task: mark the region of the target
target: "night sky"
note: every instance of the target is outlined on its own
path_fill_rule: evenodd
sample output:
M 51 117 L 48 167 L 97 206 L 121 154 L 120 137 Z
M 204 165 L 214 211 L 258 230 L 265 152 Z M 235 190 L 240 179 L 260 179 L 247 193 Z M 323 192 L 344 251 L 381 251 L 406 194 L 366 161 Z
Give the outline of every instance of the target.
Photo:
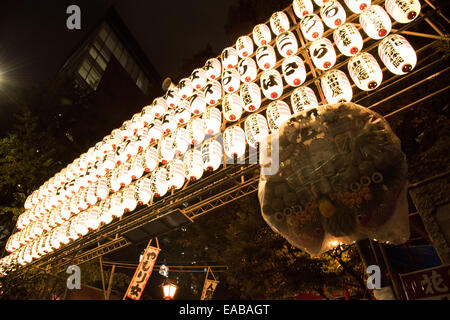
M 16 92 L 22 88 L 42 83 L 53 76 L 90 29 L 98 22 L 111 5 L 115 8 L 150 60 L 162 77 L 171 76 L 180 65 L 184 58 L 188 58 L 205 47 L 209 42 L 217 53 L 230 44 L 226 42 L 224 27 L 229 7 L 239 0 L 197 0 L 193 1 L 177 0 L 166 1 L 146 0 L 42 0 L 38 1 L 28 0 L 1 0 L 0 5 L 0 107 L 0 118 L 11 112 L 11 107 L 5 107 L 5 100 L 16 100 Z M 81 9 L 81 30 L 67 30 L 66 21 L 69 16 L 65 9 L 72 4 L 77 4 Z

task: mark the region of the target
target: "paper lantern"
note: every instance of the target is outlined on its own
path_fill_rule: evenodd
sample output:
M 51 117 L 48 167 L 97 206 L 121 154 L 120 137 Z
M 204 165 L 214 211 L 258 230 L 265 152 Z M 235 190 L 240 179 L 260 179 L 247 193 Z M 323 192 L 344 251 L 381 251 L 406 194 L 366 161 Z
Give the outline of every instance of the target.
M 254 42 L 258 47 L 263 46 L 267 44 L 271 41 L 271 33 L 270 29 L 267 25 L 263 24 L 258 24 L 253 28 L 252 33 Z
M 145 150 L 144 155 L 144 160 L 142 164 L 144 169 L 144 172 L 149 172 L 153 171 L 156 167 L 158 163 L 158 153 L 157 148 L 153 147 L 149 147 Z
M 78 207 L 78 201 L 80 196 L 77 193 L 70 198 L 70 209 L 71 215 L 75 215 L 79 213 L 80 211 Z
M 136 190 L 135 186 L 133 185 L 128 185 L 123 191 L 122 199 L 123 203 L 124 212 L 128 212 L 132 211 L 136 208 L 137 204 L 137 200 L 135 196 Z
M 125 120 L 120 129 L 122 132 L 123 139 L 126 139 L 134 135 L 134 132 L 131 126 L 131 121 L 129 120 Z M 93 148 L 94 160 L 96 155 L 96 150 L 94 149 Z M 88 155 L 90 151 L 91 150 L 88 150 Z
M 255 80 L 257 76 L 257 66 L 255 62 L 252 58 L 248 57 L 247 58 L 241 59 L 238 65 L 238 71 L 240 76 L 240 80 L 244 83 L 246 83 L 251 82 Z
M 178 156 L 184 153 L 188 148 L 190 144 L 188 131 L 187 129 L 182 127 L 179 127 L 174 131 L 173 136 L 173 147 L 175 155 L 176 156 Z
M 210 139 L 202 143 L 201 149 L 203 165 L 203 170 L 213 171 L 217 170 L 220 166 L 222 162 L 222 147 L 221 143 L 216 140 Z
M 282 95 L 283 91 L 283 82 L 280 73 L 274 69 L 270 69 L 272 70 L 267 70 L 261 75 L 260 82 L 263 94 L 266 98 L 270 100 L 274 100 L 278 98 Z
M 378 53 L 383 63 L 391 73 L 398 75 L 402 75 L 407 73 L 411 71 L 415 66 L 417 62 L 417 56 L 414 50 L 408 41 L 402 35 L 394 34 L 387 37 L 381 41 L 378 47 Z
M 98 201 L 104 200 L 108 195 L 109 193 L 108 184 L 108 180 L 106 176 L 102 176 L 98 181 L 96 185 L 96 196 Z
M 107 174 L 108 180 L 109 193 L 114 193 L 118 191 L 121 188 L 119 176 L 120 174 L 120 166 L 118 166 L 112 171 Z
M 309 48 L 309 52 L 313 62 L 316 67 L 321 70 L 327 70 L 331 68 L 335 64 L 336 60 L 336 53 L 332 44 L 330 40 L 326 38 L 321 38 L 312 42 Z
M 106 169 L 103 164 L 106 159 L 106 155 L 105 153 L 101 159 L 96 161 L 94 164 L 95 180 L 98 180 L 98 178 L 105 175 L 106 173 Z
M 288 31 L 279 34 L 276 38 L 276 43 L 277 49 L 281 56 L 285 57 L 286 58 L 291 56 L 297 53 L 298 49 L 298 44 L 297 40 L 295 36 L 292 32 Z
M 259 109 L 261 104 L 261 93 L 258 85 L 252 82 L 251 83 L 247 83 L 243 84 L 240 90 L 240 95 L 242 108 L 248 112 L 253 112 Z
M 239 73 L 236 69 L 232 68 L 233 69 L 228 69 L 223 72 L 222 77 L 222 84 L 223 90 L 227 93 L 232 93 L 238 90 L 240 85 L 240 77 Z
M 350 82 L 344 72 L 335 69 L 327 72 L 321 79 L 321 86 L 324 93 L 326 99 L 329 104 L 332 104 L 344 102 L 350 102 L 352 98 L 353 93 Z
M 317 108 L 319 104 L 318 103 L 317 98 L 313 90 L 306 86 L 295 89 L 291 95 L 290 102 L 291 100 L 291 106 L 294 112 L 297 113 L 315 108 Z
M 178 159 L 175 159 L 170 162 L 169 162 L 166 167 L 167 173 L 166 181 L 167 179 L 167 184 L 170 189 L 175 190 L 180 189 L 184 184 L 185 180 L 184 169 L 184 162 Z
M 122 200 L 123 197 L 122 192 L 117 192 L 111 195 L 110 209 L 110 213 L 113 218 L 120 218 L 124 213 L 124 208 Z
M 191 74 L 191 79 L 192 85 L 194 89 L 199 90 L 203 88 L 206 84 L 207 78 L 205 70 L 201 68 L 197 68 L 196 70 L 195 68 Z
M 206 104 L 205 95 L 202 91 L 196 91 L 191 97 L 189 101 L 190 103 L 190 107 L 189 107 L 192 114 L 197 115 L 202 114 L 206 108 Z
M 188 122 L 191 116 L 190 108 L 190 104 L 188 100 L 182 100 L 175 109 L 175 121 L 178 123 L 182 124 Z
M 233 47 L 227 47 L 222 51 L 221 56 L 222 66 L 224 70 L 233 68 L 237 65 L 239 58 L 237 50 Z
M 113 150 L 109 151 L 108 152 L 104 157 L 104 159 L 102 165 L 105 172 L 107 172 L 113 169 L 114 169 L 115 165 L 116 165 L 115 158 L 115 151 Z
M 176 128 L 177 127 L 177 123 L 175 119 L 175 110 L 173 109 L 169 109 L 162 117 L 161 119 L 162 123 L 162 128 L 164 132 L 169 133 L 173 132 Z
M 66 200 L 61 204 L 60 213 L 61 217 L 65 220 L 71 219 L 70 218 L 72 214 L 71 211 L 71 202 L 70 200 Z
M 242 36 L 237 39 L 235 46 L 236 46 L 237 53 L 240 58 L 244 58 L 250 55 L 254 52 L 252 39 L 248 36 Z
M 113 129 L 110 136 L 111 138 L 111 143 L 114 150 L 121 142 L 122 142 L 124 138 L 120 129 Z
M 134 135 L 132 136 L 126 140 L 125 151 L 127 158 L 131 158 L 132 156 L 136 155 L 139 149 L 136 143 L 137 139 L 137 136 Z
M 154 113 L 155 118 L 159 118 L 158 119 L 167 111 L 168 107 L 166 100 L 162 97 L 157 97 L 159 98 L 154 99 L 152 109 L 153 115 Z
M 241 101 L 240 96 L 235 93 L 230 93 L 232 94 L 226 94 L 223 99 L 222 102 L 222 110 L 224 117 L 226 120 L 231 122 L 236 121 L 241 118 L 242 112 L 242 105 Z
M 144 171 L 143 163 L 144 161 L 144 153 L 138 153 L 136 156 L 131 159 L 131 168 L 130 166 L 131 179 L 134 180 L 138 179 L 143 175 Z
M 134 132 L 135 133 L 140 129 L 144 127 L 144 122 L 141 114 L 139 113 L 137 113 L 133 115 L 131 120 L 131 124 L 130 126 L 131 128 Z
M 354 13 L 358 14 L 365 10 L 366 9 L 371 5 L 371 0 L 344 0 L 345 3 L 350 10 Z
M 86 195 L 86 202 L 89 207 L 95 204 L 98 200 L 96 194 L 96 192 L 98 181 L 97 181 L 93 183 L 88 187 Z
M 164 168 L 160 167 L 155 170 L 152 174 L 150 178 L 150 189 L 152 193 L 155 197 L 161 197 L 165 195 L 167 193 L 168 187 L 166 179 L 167 174 L 167 170 Z
M 304 15 L 312 14 L 314 10 L 311 0 L 294 0 L 292 4 L 295 15 L 300 19 L 302 19 Z
M 167 136 L 163 138 L 162 138 L 158 145 L 158 156 L 159 160 L 162 164 L 166 164 L 168 162 L 173 159 L 174 155 L 173 143 L 173 139 L 171 136 Z
M 166 91 L 165 98 L 167 104 L 169 108 L 174 108 L 178 103 L 180 99 L 179 93 L 179 89 L 175 86 L 174 86 L 170 88 Z
M 183 158 L 184 168 L 184 173 L 186 178 L 192 181 L 193 181 L 197 180 L 201 178 L 203 174 L 203 167 L 202 154 L 200 150 L 196 149 L 190 149 L 185 153 Z
M 143 179 L 139 179 L 136 183 L 136 189 L 137 203 L 138 205 L 142 205 L 146 204 L 150 201 L 152 193 L 151 194 L 150 179 L 148 178 L 141 178 Z
M 226 128 L 223 134 L 223 146 L 226 156 L 236 159 L 241 157 L 245 154 L 246 146 L 245 134 L 244 130 L 237 125 Z
M 273 13 L 270 19 L 270 25 L 272 30 L 275 35 L 279 35 L 281 33 L 289 30 L 290 28 L 290 24 L 289 20 L 287 16 L 284 12 L 280 11 L 276 11 L 278 12 Z
M 274 67 L 276 63 L 276 55 L 275 51 L 272 46 L 268 45 L 264 45 L 259 47 L 256 51 L 256 60 L 258 67 L 262 70 L 266 70 L 270 69 Z
M 213 80 L 219 77 L 221 77 L 220 76 L 222 72 L 221 62 L 216 58 L 211 58 L 206 61 L 205 66 L 204 65 L 206 75 L 208 79 L 212 79 Z
M 186 99 L 191 96 L 194 90 L 191 79 L 189 78 L 184 78 L 180 80 L 178 84 L 179 92 L 178 91 L 179 96 L 183 99 Z
M 278 100 L 270 103 L 266 111 L 267 120 L 269 127 L 272 132 L 279 130 L 279 129 L 284 121 L 290 118 L 291 114 L 291 111 L 287 103 L 280 100 Z
M 359 19 L 361 25 L 366 34 L 371 38 L 377 40 L 383 38 L 389 34 L 391 30 L 392 24 L 388 14 L 386 12 L 381 6 L 377 5 L 372 5 L 360 14 Z
M 412 21 L 418 17 L 421 10 L 421 5 L 419 0 L 385 0 L 385 6 L 386 10 L 393 19 L 400 23 L 408 23 Z
M 222 95 L 222 88 L 220 83 L 216 80 L 209 80 L 206 85 L 204 91 L 205 99 L 207 104 L 210 105 L 215 105 L 221 99 Z
M 152 110 L 152 106 L 150 105 L 148 105 L 144 107 L 141 112 L 141 117 L 145 126 L 147 126 L 154 120 L 155 116 Z
M 161 139 L 163 132 L 162 124 L 161 120 L 157 119 L 156 119 L 151 123 L 149 124 L 148 129 L 149 130 L 148 135 L 149 138 L 151 143 L 157 141 Z
M 89 206 L 87 202 L 87 189 L 84 189 L 80 194 L 79 199 L 78 197 L 78 202 L 77 204 L 79 212 L 80 212 L 87 209 Z
M 101 209 L 101 211 L 99 217 L 99 221 L 100 225 L 105 224 L 110 224 L 108 223 L 112 222 L 113 218 L 111 214 L 110 208 L 111 198 L 107 198 L 101 202 L 99 206 Z
M 304 63 L 302 59 L 298 56 L 293 56 L 288 58 L 284 59 L 281 67 L 283 74 L 285 82 L 291 86 L 296 87 L 302 84 L 306 79 L 306 71 Z
M 374 57 L 370 53 L 364 52 L 358 54 L 350 59 L 348 63 L 348 70 L 351 78 L 358 88 L 362 90 L 367 91 L 373 90 L 378 87 L 381 83 L 383 78 L 383 74 L 381 69 L 378 63 Z
M 337 28 L 333 33 L 333 38 L 336 45 L 339 50 L 343 55 L 348 56 L 352 56 L 360 52 L 363 47 L 363 40 L 361 35 L 355 25 L 351 23 L 346 23 Z
M 220 131 L 221 126 L 222 122 L 222 118 L 221 113 L 219 109 L 215 107 L 207 107 L 204 114 L 203 115 L 203 119 L 204 123 L 205 133 L 209 135 L 213 135 L 219 133 Z
M 323 21 L 328 27 L 333 29 L 338 27 L 344 23 L 346 19 L 346 13 L 344 7 L 337 1 L 332 0 L 324 3 L 324 4 L 320 9 L 320 15 Z
M 127 160 L 127 155 L 125 151 L 126 145 L 127 147 L 128 142 L 127 140 L 123 140 L 120 145 L 119 144 L 115 150 L 115 160 L 116 164 L 120 164 Z
M 312 41 L 321 38 L 324 32 L 324 27 L 322 21 L 318 15 L 313 13 L 306 15 L 300 20 L 300 27 L 303 35 L 307 40 Z
M 135 144 L 139 152 L 147 148 L 150 142 L 149 135 L 149 131 L 148 127 L 139 128 L 136 134 L 136 140 Z
M 253 114 L 248 116 L 244 124 L 245 131 L 247 142 L 250 146 L 255 148 L 269 136 L 269 130 L 266 119 L 263 115 L 259 114 Z
M 188 140 L 192 145 L 196 145 L 200 143 L 204 140 L 205 134 L 205 125 L 203 119 L 199 118 L 194 118 L 190 120 L 190 121 L 187 125 Z
M 71 241 L 70 236 L 71 227 L 72 223 L 72 220 L 68 221 L 66 221 L 59 229 L 57 235 L 59 241 L 63 246 L 63 244 L 67 244 Z
M 99 206 L 94 206 L 90 208 L 89 208 L 86 214 L 87 222 L 87 226 L 88 230 L 93 230 L 97 229 L 100 225 L 100 220 L 101 210 Z
M 75 231 L 80 237 L 81 237 L 85 235 L 89 232 L 89 230 L 87 226 L 88 222 L 87 221 L 88 219 L 87 214 L 87 210 L 86 212 L 80 213 L 78 216 L 74 217 L 75 221 L 74 220 L 75 227 L 74 225 Z

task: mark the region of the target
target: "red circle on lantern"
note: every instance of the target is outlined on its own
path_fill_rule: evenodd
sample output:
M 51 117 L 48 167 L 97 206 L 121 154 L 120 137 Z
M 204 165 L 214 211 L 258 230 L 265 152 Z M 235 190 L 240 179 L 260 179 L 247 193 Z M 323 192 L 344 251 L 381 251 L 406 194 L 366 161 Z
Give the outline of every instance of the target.
M 300 85 L 300 79 L 296 78 L 297 79 L 294 79 L 293 83 L 295 83 L 293 84 L 297 86 Z
M 383 29 L 379 30 L 378 34 L 380 37 L 384 37 L 387 33 L 387 30 L 386 29 Z
M 251 81 L 251 77 L 250 76 L 246 76 L 245 79 L 246 82 L 250 82 Z
M 279 96 L 278 95 L 276 92 L 272 92 L 270 96 L 271 96 L 271 98 L 275 99 Z
M 265 63 L 264 66 L 265 69 L 269 69 L 270 67 L 270 63 Z
M 261 45 L 266 45 L 267 41 L 266 43 L 266 40 L 261 40 Z
M 194 114 L 199 114 L 200 111 L 197 109 L 195 111 L 194 109 Z
M 319 33 L 318 32 L 314 32 L 312 35 L 313 38 L 317 38 L 319 35 Z
M 212 105 L 215 104 L 215 100 L 211 99 L 213 100 L 210 100 L 210 104 Z
M 245 57 L 249 56 L 248 55 L 248 52 L 246 51 L 245 51 L 241 54 Z
M 407 14 L 407 18 L 410 20 L 413 20 L 417 15 L 418 14 L 414 11 L 412 11 Z
M 341 25 L 342 21 L 341 19 L 336 19 L 334 22 L 335 25 L 337 26 Z
M 291 49 L 288 49 L 286 53 L 286 54 L 290 56 L 291 54 L 292 56 L 293 52 Z
M 360 50 L 358 48 L 354 47 L 353 46 L 350 50 L 350 52 L 353 56 L 354 55 Z
M 323 66 L 326 70 L 327 69 L 331 67 L 331 62 L 328 61 L 324 63 Z
M 232 64 L 228 64 L 227 67 L 227 68 L 231 69 L 229 68 L 233 68 L 233 65 Z
M 362 3 L 359 7 L 361 11 L 363 11 L 367 8 L 367 4 L 366 3 Z
M 247 108 L 251 111 L 254 111 L 256 109 L 254 105 L 251 105 Z
M 229 87 L 228 90 L 229 92 L 233 92 L 234 90 L 234 88 L 233 87 Z
M 237 117 L 233 114 L 229 116 L 230 121 L 231 120 L 235 120 L 236 118 Z

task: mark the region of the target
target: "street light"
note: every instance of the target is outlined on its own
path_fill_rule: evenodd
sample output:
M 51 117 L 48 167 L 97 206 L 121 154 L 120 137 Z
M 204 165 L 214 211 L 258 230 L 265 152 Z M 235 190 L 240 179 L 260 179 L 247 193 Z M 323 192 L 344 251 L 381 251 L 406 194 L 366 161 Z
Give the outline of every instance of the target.
M 169 281 L 167 280 L 166 279 L 163 285 L 162 284 L 163 292 L 163 298 L 166 300 L 171 300 L 173 299 L 175 294 L 178 287 Z

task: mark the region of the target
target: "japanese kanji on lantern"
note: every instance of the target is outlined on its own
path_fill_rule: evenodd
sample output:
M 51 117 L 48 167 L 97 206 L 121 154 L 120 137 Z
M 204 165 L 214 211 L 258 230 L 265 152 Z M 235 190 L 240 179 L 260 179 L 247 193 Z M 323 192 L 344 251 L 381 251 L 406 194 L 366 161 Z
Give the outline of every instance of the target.
M 218 169 L 222 163 L 222 147 L 221 143 L 214 139 L 210 139 L 203 142 L 201 149 L 203 165 L 203 170 L 214 171 Z
M 366 34 L 371 38 L 376 40 L 381 39 L 388 35 L 391 30 L 392 24 L 388 14 L 381 6 L 377 5 L 372 5 L 369 7 L 360 14 L 359 19 L 361 25 Z
M 155 197 L 160 197 L 164 196 L 167 192 L 168 191 L 168 187 L 166 179 L 167 175 L 167 171 L 164 167 L 160 167 L 156 169 L 155 169 L 151 175 L 150 180 L 150 189 L 152 193 Z
M 250 55 L 254 52 L 254 46 L 251 37 L 247 36 L 241 36 L 236 40 L 236 44 L 235 44 L 238 56 L 241 58 L 244 58 Z M 233 67 L 236 64 L 232 64 Z
M 406 38 L 398 34 L 394 34 L 387 37 L 381 41 L 378 47 L 378 53 L 383 63 L 391 73 L 398 75 L 402 75 L 407 73 L 411 71 L 415 66 L 417 62 L 417 56 L 414 50 Z
M 241 157 L 244 155 L 246 148 L 245 134 L 244 130 L 237 125 L 233 125 L 225 129 L 223 136 L 223 146 L 225 154 L 229 157 L 236 159 Z
M 309 110 L 318 107 L 318 102 L 316 96 L 314 92 L 310 87 L 303 86 L 294 90 L 290 98 L 292 110 L 296 113 Z
M 268 44 L 271 40 L 272 39 L 271 32 L 268 26 L 264 24 L 259 24 L 254 27 L 252 32 L 254 43 L 259 47 Z
M 205 94 L 201 91 L 196 91 L 189 99 L 190 104 L 189 108 L 192 114 L 197 115 L 201 114 L 203 113 L 205 109 L 207 104 L 206 103 Z
M 242 112 L 242 106 L 240 96 L 234 93 L 230 94 L 226 94 L 223 99 L 222 102 L 222 110 L 224 117 L 226 120 L 231 122 L 236 121 L 241 118 Z
M 296 87 L 300 85 L 305 81 L 306 77 L 306 71 L 304 63 L 302 59 L 298 56 L 291 56 L 293 57 L 286 58 L 283 62 L 281 68 L 283 73 L 284 79 L 291 87 Z
M 240 60 L 238 66 L 238 71 L 240 76 L 240 80 L 244 83 L 248 83 L 253 81 L 256 79 L 257 75 L 257 66 L 255 62 L 252 58 L 248 57 L 245 58 Z
M 216 58 L 212 58 L 207 60 L 204 67 L 207 78 L 213 80 L 219 77 L 220 77 L 222 70 L 221 62 Z
M 385 0 L 385 6 L 386 10 L 393 19 L 400 23 L 408 23 L 412 21 L 417 18 L 421 10 L 421 5 L 419 0 Z
M 175 159 L 168 163 L 166 167 L 167 171 L 167 176 L 166 178 L 168 187 L 171 189 L 175 190 L 181 188 L 184 184 L 185 180 L 184 169 L 184 162 L 179 159 Z
M 240 75 L 239 73 L 236 69 L 233 68 L 225 70 L 222 74 L 222 84 L 223 90 L 227 93 L 232 93 L 238 90 L 240 86 Z
M 344 8 L 338 1 L 330 0 L 331 1 L 326 1 L 320 9 L 320 15 L 322 19 L 327 26 L 332 29 L 336 28 L 345 23 L 346 17 L 346 13 Z
M 266 70 L 270 69 L 274 67 L 276 63 L 276 55 L 275 51 L 273 47 L 269 45 L 264 45 L 259 47 L 256 51 L 256 60 L 258 67 L 262 70 Z
M 331 42 L 328 38 L 321 38 L 312 42 L 309 48 L 310 55 L 315 66 L 316 67 L 321 70 L 327 70 L 334 66 L 336 62 L 336 54 L 333 46 Z
M 191 79 L 187 77 L 188 78 L 183 78 L 179 81 L 178 85 L 179 91 L 178 93 L 181 98 L 184 99 L 188 99 L 192 94 L 194 90 L 194 88 Z
M 190 144 L 189 138 L 188 129 L 187 129 L 183 127 L 179 127 L 174 131 L 173 136 L 173 147 L 175 155 L 176 156 L 178 156 L 184 153 L 188 148 Z
M 166 91 L 165 98 L 167 104 L 169 108 L 174 108 L 178 103 L 180 99 L 178 87 L 174 86 L 170 88 Z
M 201 150 L 192 148 L 185 153 L 183 158 L 184 166 L 184 173 L 186 178 L 192 181 L 193 181 L 197 180 L 201 178 L 203 174 L 203 167 L 202 154 Z
M 321 86 L 325 96 L 327 102 L 331 104 L 343 102 L 350 102 L 353 95 L 353 91 L 350 83 L 345 73 L 337 69 L 334 69 L 327 72 L 321 79 Z
M 371 5 L 371 0 L 344 0 L 344 2 L 350 10 L 354 13 L 358 14 L 362 12 L 366 9 Z
M 245 120 L 244 125 L 247 143 L 252 147 L 256 148 L 269 134 L 269 130 L 266 119 L 263 115 L 259 114 L 252 114 Z
M 297 40 L 295 36 L 292 32 L 288 31 L 287 31 L 280 33 L 276 38 L 276 43 L 277 49 L 280 55 L 286 58 L 292 56 L 292 55 L 297 53 L 298 49 L 298 44 Z
M 196 145 L 201 143 L 204 140 L 205 136 L 205 124 L 202 118 L 194 118 L 188 123 L 187 128 L 188 136 L 188 140 L 192 145 Z
M 278 11 L 278 12 L 273 13 L 271 17 L 270 18 L 270 26 L 274 34 L 277 35 L 290 29 L 290 23 L 288 18 L 286 14 L 282 11 Z
M 205 128 L 205 133 L 209 135 L 213 135 L 219 133 L 222 122 L 222 117 L 221 113 L 219 109 L 215 107 L 208 107 L 205 111 L 203 115 L 203 119 Z
M 337 28 L 333 33 L 333 38 L 336 45 L 339 50 L 343 55 L 348 56 L 352 56 L 360 52 L 363 47 L 363 40 L 361 35 L 355 25 L 351 23 L 346 23 Z
M 159 161 L 163 164 L 165 164 L 171 160 L 172 160 L 175 154 L 173 147 L 173 137 L 171 136 L 165 136 L 165 137 L 161 139 L 160 143 L 158 145 L 158 157 Z
M 303 35 L 307 40 L 312 41 L 322 37 L 322 36 L 324 32 L 324 27 L 322 21 L 318 15 L 313 13 L 306 15 L 299 22 L 301 30 Z
M 221 99 L 222 95 L 222 87 L 220 83 L 216 80 L 209 80 L 206 85 L 204 91 L 205 99 L 208 105 L 214 105 Z
M 283 85 L 282 78 L 279 72 L 275 69 L 265 70 L 261 76 L 260 81 L 262 89 L 263 94 L 267 99 L 274 100 L 278 98 L 282 95 L 283 91 Z
M 314 10 L 313 5 L 311 0 L 294 0 L 292 4 L 293 9 L 296 16 L 300 19 L 304 16 L 310 14 L 312 14 Z
M 237 50 L 233 47 L 228 47 L 223 50 L 221 54 L 222 65 L 224 69 L 229 69 L 234 68 L 237 64 L 239 60 L 239 58 Z
M 206 84 L 207 78 L 205 70 L 202 68 L 196 68 L 191 74 L 191 79 L 192 85 L 194 89 L 199 90 L 203 88 Z
M 240 92 L 240 96 L 242 104 L 243 109 L 247 111 L 248 112 L 253 112 L 259 109 L 259 108 L 261 104 L 261 95 L 260 90 L 258 85 L 254 83 L 245 83 L 245 84 L 241 86 Z
M 280 127 L 283 122 L 291 116 L 291 112 L 288 104 L 283 101 L 278 100 L 270 103 L 266 110 L 267 120 L 269 127 L 272 132 L 279 130 Z
M 383 74 L 381 69 L 374 57 L 370 53 L 364 52 L 351 58 L 348 63 L 348 67 L 349 73 L 352 79 L 356 86 L 362 90 L 367 91 L 373 90 L 379 86 L 382 82 Z

